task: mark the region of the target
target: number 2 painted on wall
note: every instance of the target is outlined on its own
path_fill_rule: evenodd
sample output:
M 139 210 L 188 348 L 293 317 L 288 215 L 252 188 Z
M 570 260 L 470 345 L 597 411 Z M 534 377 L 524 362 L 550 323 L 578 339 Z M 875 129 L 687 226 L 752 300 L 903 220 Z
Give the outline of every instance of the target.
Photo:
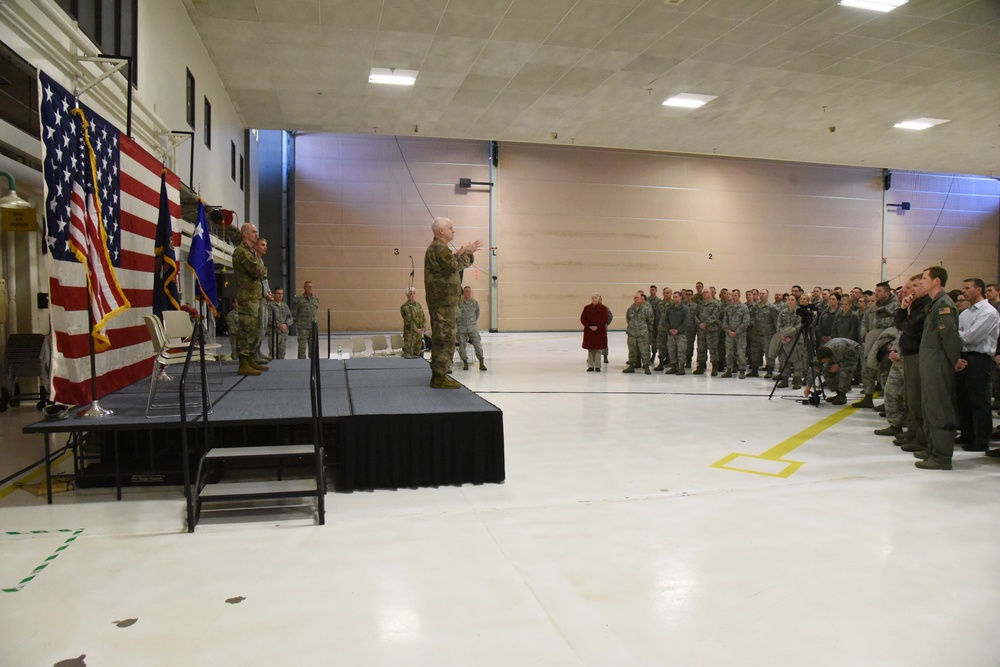
M 711 260 L 713 259 L 713 253 L 709 253 L 708 255 L 708 259 Z

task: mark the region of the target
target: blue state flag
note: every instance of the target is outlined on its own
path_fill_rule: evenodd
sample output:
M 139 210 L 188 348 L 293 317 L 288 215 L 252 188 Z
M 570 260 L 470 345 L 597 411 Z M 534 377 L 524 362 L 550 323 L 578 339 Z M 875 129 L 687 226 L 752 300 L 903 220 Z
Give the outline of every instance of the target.
M 154 250 L 156 258 L 153 293 L 153 313 L 162 319 L 163 310 L 180 310 L 180 298 L 176 278 L 179 269 L 176 259 L 173 241 L 173 227 L 166 182 L 166 171 L 161 176 L 159 212 Z
M 197 221 L 192 238 L 191 244 L 187 259 L 188 266 L 194 272 L 196 281 L 196 297 L 204 302 L 216 316 L 218 304 L 214 262 L 210 235 L 203 202 L 199 199 Z

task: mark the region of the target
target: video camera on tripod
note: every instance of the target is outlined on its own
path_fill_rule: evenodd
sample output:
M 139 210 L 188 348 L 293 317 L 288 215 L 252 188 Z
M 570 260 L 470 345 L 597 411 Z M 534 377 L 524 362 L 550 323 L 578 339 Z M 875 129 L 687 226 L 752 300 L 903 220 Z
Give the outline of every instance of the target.
M 797 306 L 796 313 L 801 319 L 803 326 L 807 326 L 812 324 L 818 312 L 817 306 L 811 304 L 803 306 Z

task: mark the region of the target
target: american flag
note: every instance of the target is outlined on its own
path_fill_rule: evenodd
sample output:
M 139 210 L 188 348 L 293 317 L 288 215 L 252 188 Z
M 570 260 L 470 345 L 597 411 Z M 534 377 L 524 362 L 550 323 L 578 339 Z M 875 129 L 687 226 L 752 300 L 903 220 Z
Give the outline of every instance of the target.
M 74 405 L 85 404 L 151 374 L 153 350 L 142 317 L 151 313 L 155 261 L 154 254 L 162 164 L 116 128 L 76 100 L 74 96 L 44 73 L 40 73 L 40 103 L 46 195 L 45 212 L 51 319 L 53 335 L 53 400 Z M 83 239 L 74 229 L 86 219 L 86 186 L 83 179 L 89 167 L 89 156 L 79 131 L 80 119 L 72 113 L 78 106 L 87 122 L 96 171 L 97 192 L 108 259 L 124 298 L 133 306 L 123 311 L 113 300 L 114 290 L 105 285 L 98 290 L 102 307 L 121 311 L 115 317 L 95 316 L 95 321 L 105 320 L 108 350 L 96 353 L 97 397 L 91 397 L 88 327 L 88 275 L 78 255 Z M 174 220 L 180 217 L 179 178 L 167 173 L 170 213 Z M 179 246 L 180 234 L 175 232 L 175 241 Z

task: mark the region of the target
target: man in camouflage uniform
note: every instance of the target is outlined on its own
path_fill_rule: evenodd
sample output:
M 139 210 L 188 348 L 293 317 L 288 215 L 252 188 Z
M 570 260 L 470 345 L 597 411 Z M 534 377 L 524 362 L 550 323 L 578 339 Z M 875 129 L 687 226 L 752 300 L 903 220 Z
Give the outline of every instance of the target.
M 226 316 L 226 322 L 231 348 L 230 358 L 234 360 L 238 359 L 238 338 L 239 322 L 238 299 L 234 297 L 230 310 Z
M 622 373 L 635 373 L 635 367 L 641 364 L 646 375 L 651 374 L 650 365 L 649 326 L 653 316 L 651 308 L 645 303 L 644 296 L 641 292 L 636 292 L 633 298 L 634 303 L 629 308 L 626 315 L 627 324 L 626 329 L 629 359 L 628 364 Z
M 672 294 L 670 307 L 665 308 L 663 320 L 661 321 L 662 333 L 667 334 L 667 356 L 672 362 L 671 372 L 676 375 L 685 375 L 684 357 L 687 346 L 687 335 L 692 325 L 692 319 L 689 307 L 683 302 L 682 293 L 679 291 Z
M 776 386 L 780 388 L 788 387 L 788 378 L 792 377 L 793 389 L 800 389 L 805 372 L 803 361 L 807 357 L 804 353 L 806 346 L 803 337 L 798 335 L 802 327 L 802 321 L 797 313 L 798 303 L 797 297 L 790 293 L 786 300 L 786 306 L 778 314 L 776 339 L 775 352 L 771 355 L 776 358 L 775 374 L 779 375 L 780 379 Z
M 429 385 L 434 388 L 459 388 L 461 384 L 447 376 L 451 371 L 456 339 L 456 311 L 461 295 L 461 271 L 474 263 L 474 252 L 483 246 L 478 240 L 467 243 L 453 253 L 448 244 L 453 240 L 455 233 L 452 220 L 440 216 L 432 222 L 433 240 L 425 252 L 424 265 L 425 288 L 432 332 L 431 361 L 432 378 Z
M 928 306 L 918 355 L 922 390 L 922 400 L 924 427 L 927 438 L 927 450 L 914 452 L 914 456 L 920 460 L 914 465 L 922 469 L 951 470 L 958 420 L 955 408 L 956 392 L 954 375 L 960 356 L 962 344 L 958 329 L 957 308 L 944 289 L 947 281 L 947 271 L 939 265 L 925 269 L 921 279 L 921 288 L 931 300 Z
M 295 321 L 297 337 L 297 359 L 309 358 L 307 353 L 310 333 L 319 307 L 318 297 L 313 294 L 313 282 L 305 281 L 302 293 L 296 296 L 292 307 L 292 311 Z
M 480 307 L 478 303 L 472 296 L 472 287 L 466 286 L 463 291 L 463 298 L 459 302 L 457 312 L 457 334 L 460 357 L 463 363 L 463 370 L 468 370 L 467 344 L 472 343 L 476 356 L 479 361 L 479 370 L 484 371 L 488 370 L 484 362 L 484 355 L 478 330 L 478 321 L 480 314 Z
M 746 357 L 746 332 L 750 322 L 749 311 L 746 305 L 740 301 L 740 292 L 733 289 L 730 293 L 730 308 L 726 311 L 724 316 L 723 331 L 725 338 L 727 365 L 723 378 L 732 378 L 734 369 L 737 370 L 739 379 L 745 379 Z
M 894 314 L 900 304 L 888 282 L 881 282 L 876 287 L 875 291 L 876 303 L 869 307 L 861 326 L 861 333 L 866 355 L 882 330 L 894 324 Z M 862 380 L 864 397 L 852 404 L 853 408 L 874 407 L 873 398 L 878 381 L 878 370 L 862 363 Z
M 727 314 L 732 306 L 732 304 L 728 288 L 722 288 L 719 293 L 718 298 L 720 305 L 718 344 L 718 348 L 713 348 L 712 354 L 713 360 L 713 369 L 715 369 L 715 365 L 714 361 L 716 356 L 720 361 L 718 370 L 724 373 L 726 365 L 726 335 L 722 328 Z M 718 354 L 715 353 L 717 349 Z
M 269 285 L 267 276 L 261 283 L 262 305 L 260 311 L 260 319 L 257 342 L 254 348 L 254 358 L 260 363 L 265 363 L 274 357 L 274 350 L 270 349 L 271 315 L 270 303 L 273 298 Z M 262 261 L 267 251 L 267 240 L 259 236 L 254 247 L 255 251 Z M 268 348 L 270 355 L 265 355 L 262 349 L 264 341 L 268 341 Z
M 416 301 L 416 288 L 410 287 L 407 291 L 407 300 L 400 308 L 400 313 L 403 320 L 403 344 L 402 353 L 404 357 L 409 358 L 422 357 L 423 337 L 426 326 L 425 314 L 420 303 Z
M 653 313 L 653 322 L 651 327 L 649 336 L 650 344 L 650 361 L 651 365 L 656 361 L 656 357 L 658 350 L 658 343 L 659 321 L 662 312 L 662 308 L 665 304 L 663 300 L 657 294 L 657 285 L 651 285 L 647 303 L 650 307 Z M 663 361 L 661 356 L 659 364 L 654 370 L 663 370 Z
M 687 348 L 685 358 L 685 368 L 691 368 L 694 357 L 694 349 L 698 331 L 697 312 L 698 306 L 703 300 L 704 285 L 700 281 L 695 284 L 695 288 L 690 294 L 686 294 L 685 304 L 688 305 L 691 315 L 691 327 L 688 333 Z
M 697 369 L 692 373 L 698 375 L 706 373 L 709 353 L 711 350 L 712 364 L 711 376 L 716 376 L 721 365 L 717 356 L 722 309 L 722 304 L 712 296 L 710 292 L 703 292 L 701 302 L 697 305 L 694 315 L 697 331 Z
M 766 379 L 771 379 L 774 360 L 769 355 L 770 344 L 775 332 L 778 312 L 776 307 L 769 300 L 769 292 L 764 288 L 760 293 L 756 304 L 749 311 L 752 325 L 750 362 L 751 366 L 749 377 L 758 377 L 762 360 L 764 365 Z
M 653 370 L 663 370 L 675 362 L 669 355 L 667 347 L 667 334 L 664 323 L 664 319 L 666 315 L 666 311 L 673 307 L 672 291 L 668 286 L 662 289 L 662 297 L 658 311 L 654 311 L 654 315 L 657 319 L 656 334 L 656 339 L 653 343 L 654 348 L 659 356 L 659 363 Z
M 246 222 L 241 229 L 243 240 L 233 253 L 232 259 L 236 286 L 236 297 L 238 301 L 239 322 L 237 338 L 237 355 L 240 361 L 238 374 L 246 376 L 260 375 L 268 367 L 254 358 L 253 350 L 258 341 L 259 333 L 260 312 L 262 301 L 262 282 L 267 276 L 266 268 L 254 249 L 258 236 L 256 226 Z
M 833 338 L 817 348 L 816 353 L 817 360 L 822 363 L 822 374 L 827 385 L 834 389 L 836 393 L 833 397 L 828 396 L 826 400 L 834 405 L 846 405 L 846 394 L 850 389 L 853 372 L 860 350 L 860 345 L 855 341 L 845 338 Z M 808 397 L 812 389 L 811 384 L 807 384 L 804 394 Z
M 897 437 L 903 434 L 906 420 L 907 409 L 905 389 L 905 369 L 899 346 L 899 331 L 894 327 L 887 327 L 882 333 L 877 344 L 881 348 L 889 346 L 888 359 L 891 364 L 884 387 L 885 409 L 888 426 L 874 431 L 875 435 Z
M 290 327 L 294 322 L 290 307 L 283 300 L 284 291 L 283 288 L 279 288 L 273 292 L 273 300 L 270 304 L 270 309 L 271 321 L 276 324 L 275 346 L 272 352 L 273 359 L 284 359 L 286 354 L 287 341 Z

